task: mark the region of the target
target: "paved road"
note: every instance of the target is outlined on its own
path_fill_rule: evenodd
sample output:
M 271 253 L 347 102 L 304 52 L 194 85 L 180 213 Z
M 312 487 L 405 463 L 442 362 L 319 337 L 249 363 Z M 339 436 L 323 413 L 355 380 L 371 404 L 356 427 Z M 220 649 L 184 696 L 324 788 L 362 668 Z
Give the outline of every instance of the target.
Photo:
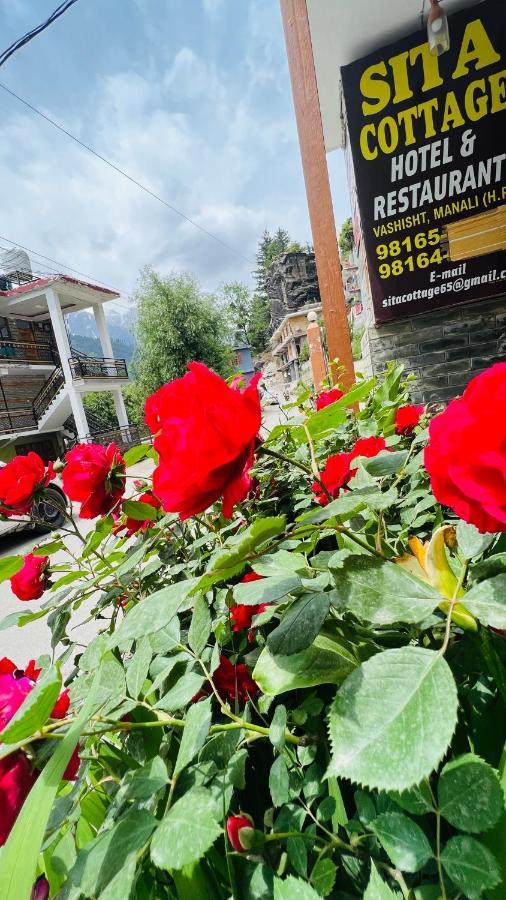
M 0 632 L 0 658 L 7 655 L 22 668 L 29 659 L 51 652 L 50 641 L 51 635 L 46 623 L 46 618 L 41 618 L 21 628 L 10 628 Z M 0 556 L 29 553 L 35 545 L 50 539 L 48 535 L 37 535 L 27 532 L 0 537 Z M 94 636 L 98 629 L 96 621 L 86 622 L 90 608 L 94 604 L 91 600 L 72 615 L 72 637 L 85 647 Z M 41 601 L 31 601 L 23 603 L 13 596 L 8 580 L 0 585 L 0 621 L 6 616 L 23 608 L 34 611 L 40 608 Z M 264 406 L 263 413 L 263 424 L 266 431 L 270 431 L 279 421 L 286 419 L 278 406 Z M 129 474 L 141 477 L 149 475 L 152 470 L 152 462 L 145 460 L 130 469 Z M 68 536 L 68 546 L 72 552 L 80 551 L 80 543 L 77 537 Z M 51 556 L 51 560 L 54 564 L 68 562 L 68 556 L 62 551 Z M 80 530 L 85 534 L 92 528 L 94 523 L 86 520 L 79 520 Z M 77 509 L 75 513 L 77 520 Z

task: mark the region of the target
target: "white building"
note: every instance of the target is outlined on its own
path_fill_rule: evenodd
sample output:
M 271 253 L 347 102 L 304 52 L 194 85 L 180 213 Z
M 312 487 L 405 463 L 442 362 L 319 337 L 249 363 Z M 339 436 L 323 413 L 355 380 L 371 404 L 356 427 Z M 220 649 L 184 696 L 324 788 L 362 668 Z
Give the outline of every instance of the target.
M 64 438 L 107 443 L 111 440 L 127 445 L 137 440 L 136 427 L 129 424 L 121 389 L 129 380 L 125 360 L 114 358 L 103 305 L 119 296 L 116 292 L 61 275 L 30 280 L 21 279 L 18 285 L 12 284 L 8 277 L 1 280 L 4 290 L 0 290 L 0 458 L 6 460 L 16 453 L 34 449 L 46 458 L 57 456 L 64 448 Z M 71 346 L 65 319 L 67 314 L 85 309 L 92 310 L 102 351 L 102 358 L 89 357 L 75 351 Z M 108 391 L 112 393 L 119 429 L 111 434 L 93 434 L 83 403 L 83 396 L 89 391 Z

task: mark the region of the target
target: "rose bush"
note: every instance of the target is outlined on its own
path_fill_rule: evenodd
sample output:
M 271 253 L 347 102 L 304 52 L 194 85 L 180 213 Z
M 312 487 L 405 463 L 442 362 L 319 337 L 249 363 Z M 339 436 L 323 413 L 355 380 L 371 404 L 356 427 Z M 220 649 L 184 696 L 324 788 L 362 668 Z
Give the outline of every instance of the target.
M 352 390 L 315 410 L 308 393 L 297 398 L 298 416 L 260 440 L 260 408 L 256 384 L 230 386 L 197 363 L 186 376 L 162 388 L 145 405 L 154 441 L 121 453 L 117 448 L 77 447 L 62 461 L 64 486 L 93 524 L 86 536 L 72 520 L 33 553 L 44 575 L 42 600 L 25 603 L 1 627 L 22 626 L 45 614 L 54 651 L 33 662 L 0 660 L 0 894 L 3 900 L 28 900 L 38 892 L 51 898 L 249 900 L 328 897 L 332 900 L 429 900 L 504 896 L 506 632 L 506 535 L 503 527 L 506 444 L 498 409 L 505 396 L 505 366 L 495 367 L 472 381 L 463 396 L 432 417 L 411 405 L 401 369 L 391 366 L 382 380 L 359 381 Z M 98 633 L 86 648 L 75 642 L 73 619 L 86 600 Z M 45 467 L 32 459 L 22 506 L 44 491 Z M 13 556 L 1 560 L 0 578 L 23 581 L 24 559 Z M 124 479 L 142 458 L 152 462 L 154 483 Z M 82 546 L 64 566 L 53 561 L 71 534 Z

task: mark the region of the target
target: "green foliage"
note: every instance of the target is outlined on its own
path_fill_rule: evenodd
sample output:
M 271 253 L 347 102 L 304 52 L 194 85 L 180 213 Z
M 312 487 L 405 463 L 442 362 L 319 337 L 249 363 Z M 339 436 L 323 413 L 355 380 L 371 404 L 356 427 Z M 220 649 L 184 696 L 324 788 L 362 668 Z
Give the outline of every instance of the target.
M 353 226 L 351 216 L 345 220 L 341 228 L 339 236 L 339 245 L 343 256 L 347 257 L 353 249 L 354 243 Z
M 192 900 L 196 898 L 374 900 L 436 900 L 440 897 L 500 900 L 505 887 L 506 643 L 497 629 L 505 628 L 506 541 L 503 535 L 483 535 L 443 511 L 434 499 L 422 461 L 427 432 L 420 425 L 410 437 L 395 435 L 395 411 L 409 396 L 400 367 L 390 366 L 382 380 L 359 381 L 345 397 L 316 414 L 308 395 L 300 398 L 299 417 L 275 429 L 257 450 L 253 471 L 259 490 L 225 521 L 219 505 L 183 522 L 138 500 L 144 488 L 134 489 L 122 511 L 152 526 L 127 539 L 115 530 L 112 514 L 97 520 L 64 566 L 53 565 L 66 540 L 48 539 L 36 552 L 50 556 L 52 586 L 39 609 L 8 615 L 0 628 L 19 627 L 47 615 L 54 661 L 45 656 L 39 681 L 0 736 L 2 763 L 21 748 L 40 774 L 0 856 L 0 895 L 7 900 L 29 900 L 36 873 L 46 872 L 51 896 L 77 900 Z M 329 456 L 351 449 L 356 439 L 384 435 L 388 449 L 371 458 L 354 458 L 352 476 L 336 500 L 319 506 L 311 486 Z M 159 304 L 200 296 L 194 284 L 149 276 L 149 290 Z M 59 666 L 67 674 L 72 708 L 64 721 L 50 718 L 61 684 Z M 243 814 L 252 817 L 240 852 L 229 839 L 227 818 Z M 98 632 L 86 648 L 77 642 L 74 624 L 85 608 Z M 77 781 L 68 784 L 60 777 L 78 740 L 81 765 Z M 19 568 L 21 557 L 9 557 L 0 569 L 4 581 Z M 137 447 L 125 455 L 128 467 L 145 457 Z
M 220 375 L 227 376 L 233 373 L 230 348 L 229 329 L 225 314 L 212 296 L 204 294 L 197 281 L 189 275 L 171 275 L 163 278 L 150 269 L 143 271 L 137 295 L 137 320 L 136 331 L 138 350 L 136 361 L 136 382 L 143 399 L 168 381 L 184 375 L 188 362 L 192 360 L 201 361 Z

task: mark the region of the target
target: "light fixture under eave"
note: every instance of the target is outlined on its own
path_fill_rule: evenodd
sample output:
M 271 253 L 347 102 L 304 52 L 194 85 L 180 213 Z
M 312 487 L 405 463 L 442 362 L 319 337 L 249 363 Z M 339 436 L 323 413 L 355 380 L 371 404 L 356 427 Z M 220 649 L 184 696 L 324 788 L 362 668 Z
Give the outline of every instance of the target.
M 438 56 L 447 51 L 450 45 L 450 38 L 449 34 L 448 21 L 445 13 L 439 4 L 439 0 L 430 0 L 431 5 L 427 19 L 427 29 L 429 48 L 431 55 Z

